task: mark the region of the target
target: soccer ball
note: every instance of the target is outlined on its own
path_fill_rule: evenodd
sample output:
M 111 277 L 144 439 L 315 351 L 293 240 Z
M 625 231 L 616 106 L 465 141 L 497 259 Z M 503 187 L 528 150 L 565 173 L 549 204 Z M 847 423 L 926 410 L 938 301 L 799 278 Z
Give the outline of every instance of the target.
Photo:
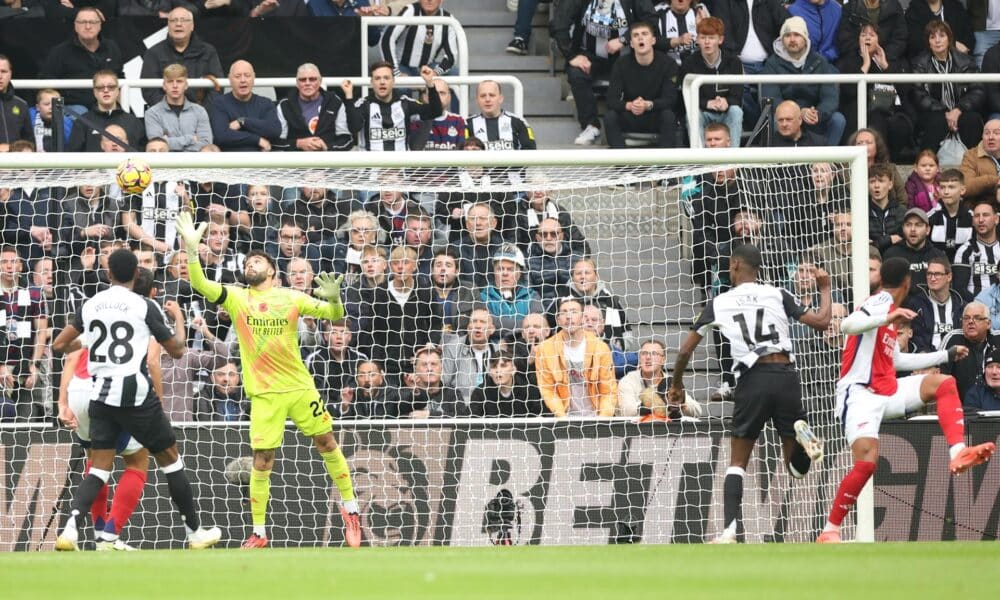
M 118 167 L 116 173 L 116 182 L 124 193 L 131 194 L 140 194 L 147 188 L 152 181 L 152 171 L 149 165 L 143 161 L 131 158 L 122 162 Z

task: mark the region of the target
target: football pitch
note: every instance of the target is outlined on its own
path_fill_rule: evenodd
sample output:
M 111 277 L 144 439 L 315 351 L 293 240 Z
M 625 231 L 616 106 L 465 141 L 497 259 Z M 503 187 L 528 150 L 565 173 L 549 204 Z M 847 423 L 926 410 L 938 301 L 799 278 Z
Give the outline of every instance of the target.
M 3 598 L 63 598 L 77 600 L 84 598 L 264 598 L 271 600 L 302 598 L 347 598 L 466 599 L 495 598 L 560 600 L 662 598 L 879 598 L 981 598 L 995 595 L 1000 546 L 996 542 L 951 543 L 847 544 L 836 546 L 779 544 L 735 546 L 680 545 L 555 547 L 300 549 L 176 551 L 146 551 L 130 553 L 6 553 L 0 556 Z

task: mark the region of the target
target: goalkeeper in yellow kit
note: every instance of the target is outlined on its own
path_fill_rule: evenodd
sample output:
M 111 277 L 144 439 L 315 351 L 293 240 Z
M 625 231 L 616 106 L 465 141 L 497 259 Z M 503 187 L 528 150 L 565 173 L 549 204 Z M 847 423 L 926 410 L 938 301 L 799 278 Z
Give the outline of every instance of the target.
M 187 248 L 190 282 L 193 289 L 208 300 L 225 308 L 230 315 L 239 340 L 244 388 L 250 400 L 250 435 L 254 461 L 250 481 L 250 492 L 253 532 L 243 545 L 244 549 L 267 547 L 268 543 L 265 525 L 270 489 L 270 476 L 276 450 L 282 443 L 286 418 L 290 418 L 304 435 L 312 438 L 331 478 L 342 498 L 341 512 L 345 525 L 345 538 L 350 546 L 357 547 L 361 544 L 360 521 L 348 464 L 332 433 L 332 420 L 300 355 L 296 322 L 301 315 L 336 321 L 342 319 L 344 312 L 340 297 L 340 277 L 322 273 L 315 278 L 318 287 L 314 292 L 317 299 L 295 290 L 274 287 L 275 261 L 261 250 L 248 253 L 244 265 L 246 287 L 220 284 L 205 278 L 198 257 L 198 247 L 208 223 L 195 227 L 190 210 L 178 214 L 176 227 Z

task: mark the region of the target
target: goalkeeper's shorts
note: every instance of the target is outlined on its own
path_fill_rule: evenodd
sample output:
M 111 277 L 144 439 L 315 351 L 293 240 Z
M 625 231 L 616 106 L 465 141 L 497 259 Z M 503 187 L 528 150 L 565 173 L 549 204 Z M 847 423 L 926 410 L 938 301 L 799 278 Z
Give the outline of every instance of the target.
M 278 393 L 265 393 L 251 397 L 250 424 L 250 445 L 253 450 L 264 450 L 277 448 L 282 445 L 286 419 L 291 419 L 298 429 L 307 437 L 314 437 L 332 431 L 332 419 L 317 391 L 313 389 Z

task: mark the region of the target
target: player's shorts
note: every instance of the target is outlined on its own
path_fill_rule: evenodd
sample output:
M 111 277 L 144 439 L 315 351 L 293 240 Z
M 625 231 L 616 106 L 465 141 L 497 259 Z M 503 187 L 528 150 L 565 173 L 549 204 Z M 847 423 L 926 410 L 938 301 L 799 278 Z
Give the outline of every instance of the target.
M 73 377 L 67 388 L 68 402 L 69 407 L 76 417 L 78 426 L 75 432 L 81 446 L 86 449 L 91 447 L 89 406 L 92 384 L 91 380 L 77 377 Z M 124 456 L 131 455 L 144 447 L 126 431 L 120 435 L 115 447 L 116 452 Z
M 856 384 L 838 392 L 836 408 L 848 445 L 860 438 L 877 439 L 882 420 L 900 418 L 917 412 L 925 405 L 920 396 L 920 387 L 925 376 L 921 374 L 899 378 L 896 392 L 890 396 L 876 394 L 864 385 Z
M 731 435 L 735 437 L 757 439 L 769 419 L 781 437 L 795 438 L 794 421 L 806 418 L 802 402 L 799 375 L 793 364 L 765 363 L 757 363 L 739 378 L 734 395 L 734 406 Z
M 91 447 L 96 450 L 107 449 L 115 449 L 119 438 L 124 432 L 128 432 L 143 446 L 155 454 L 167 449 L 176 444 L 176 438 L 171 424 L 164 412 L 158 399 L 152 398 L 137 406 L 120 407 L 107 405 L 101 402 L 92 401 L 89 408 Z
M 286 419 L 290 418 L 305 436 L 312 437 L 332 431 L 332 419 L 317 391 L 313 389 L 279 393 L 265 393 L 251 397 L 250 424 L 250 447 L 255 450 L 266 450 L 280 447 L 283 441 Z

